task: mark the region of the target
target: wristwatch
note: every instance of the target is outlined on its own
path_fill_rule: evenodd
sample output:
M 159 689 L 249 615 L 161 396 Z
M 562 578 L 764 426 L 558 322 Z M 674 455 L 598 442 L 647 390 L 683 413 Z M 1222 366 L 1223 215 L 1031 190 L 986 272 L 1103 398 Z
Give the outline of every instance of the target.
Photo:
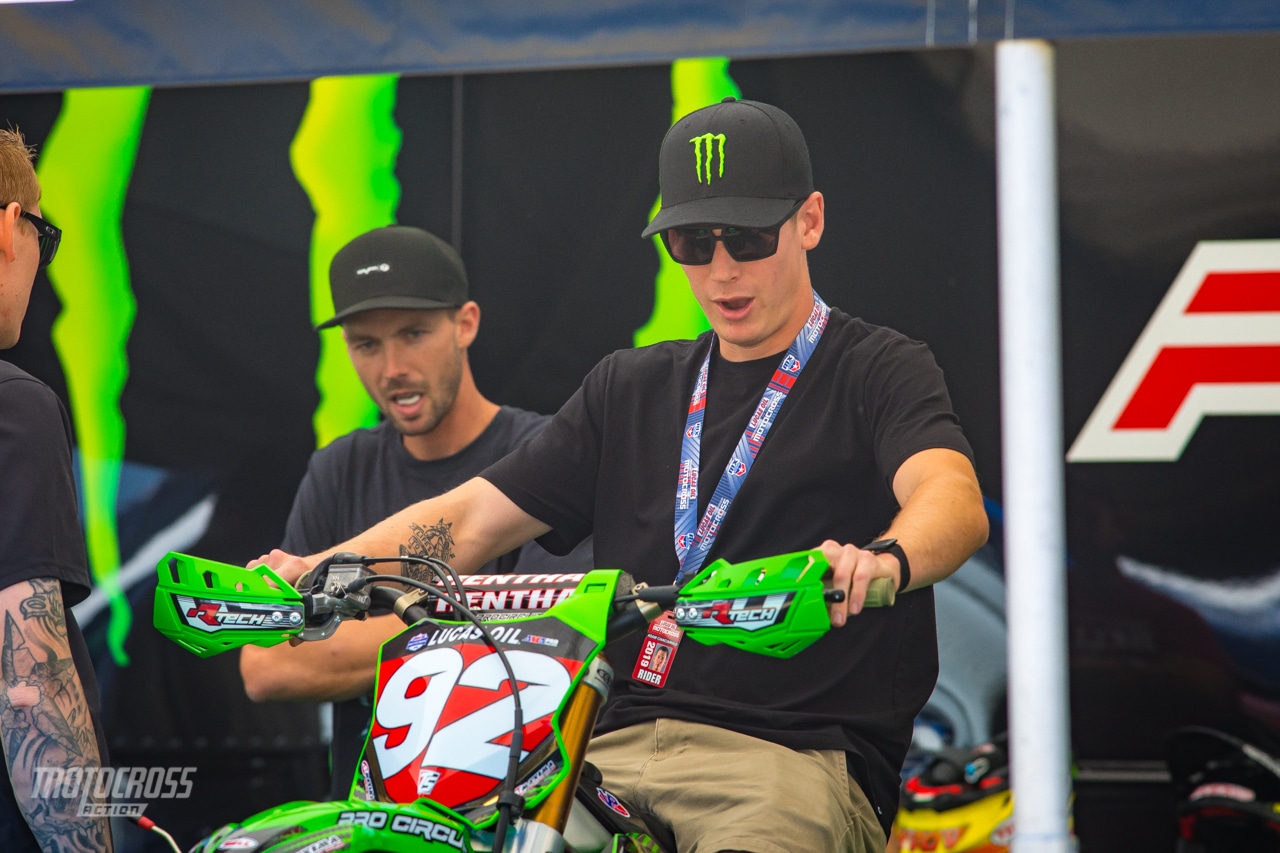
M 886 538 L 874 541 L 863 547 L 863 550 L 875 553 L 888 553 L 896 557 L 900 566 L 900 581 L 897 592 L 903 591 L 910 582 L 910 573 L 909 562 L 903 549 L 898 543 L 897 538 Z

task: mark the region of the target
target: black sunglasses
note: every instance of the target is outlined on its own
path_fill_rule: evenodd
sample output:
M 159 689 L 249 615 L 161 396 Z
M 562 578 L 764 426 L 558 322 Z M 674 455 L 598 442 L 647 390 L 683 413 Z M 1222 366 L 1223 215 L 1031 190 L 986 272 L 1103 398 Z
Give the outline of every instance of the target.
M 703 225 L 663 229 L 661 238 L 670 256 L 680 265 L 706 265 L 711 263 L 716 242 L 722 242 L 730 257 L 739 262 L 748 262 L 767 258 L 777 253 L 780 229 L 804 203 L 805 199 L 797 202 L 781 221 L 771 227 L 747 227 Z M 713 229 L 720 226 L 722 235 L 713 235 Z
M 49 265 L 56 255 L 60 242 L 62 234 L 61 230 L 47 221 L 24 210 L 20 214 L 33 224 L 37 230 L 39 250 L 39 267 L 43 268 Z

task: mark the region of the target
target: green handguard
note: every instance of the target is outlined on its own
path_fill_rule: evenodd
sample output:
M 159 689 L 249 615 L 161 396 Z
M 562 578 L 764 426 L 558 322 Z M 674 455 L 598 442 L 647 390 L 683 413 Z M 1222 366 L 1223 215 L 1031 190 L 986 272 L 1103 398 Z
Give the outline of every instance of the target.
M 249 644 L 272 646 L 300 633 L 304 625 L 304 608 L 300 594 L 271 569 L 264 565 L 249 569 L 171 552 L 157 564 L 158 580 L 153 613 L 154 624 L 161 633 L 202 658 Z
M 682 589 L 674 611 L 675 620 L 693 640 L 709 645 L 726 644 L 751 652 L 776 657 L 791 657 L 809 647 L 831 628 L 828 603 L 825 597 L 833 573 L 820 549 L 815 549 L 735 564 L 719 560 L 706 567 Z M 869 586 L 865 607 L 892 604 L 896 594 L 889 579 L 878 579 Z

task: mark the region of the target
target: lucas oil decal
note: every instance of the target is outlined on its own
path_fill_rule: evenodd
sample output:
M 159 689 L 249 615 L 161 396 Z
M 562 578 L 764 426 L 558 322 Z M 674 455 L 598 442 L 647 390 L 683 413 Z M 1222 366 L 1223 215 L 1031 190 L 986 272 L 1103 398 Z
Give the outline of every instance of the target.
M 299 627 L 303 621 L 302 605 L 288 605 L 265 603 L 232 602 L 197 598 L 185 595 L 174 595 L 174 602 L 181 617 L 187 625 L 209 633 L 226 630 L 247 630 L 277 629 L 284 630 Z
M 416 651 L 425 647 L 447 645 L 461 642 L 483 640 L 483 633 L 476 625 L 458 625 L 416 635 L 405 644 L 408 651 Z M 523 641 L 523 628 L 518 626 L 488 626 L 489 634 L 500 644 L 515 644 Z
M 765 596 L 757 596 L 684 604 L 674 609 L 675 622 L 682 628 L 696 627 L 701 628 L 735 627 L 750 631 L 760 630 L 782 622 L 793 597 L 793 593 L 778 593 Z

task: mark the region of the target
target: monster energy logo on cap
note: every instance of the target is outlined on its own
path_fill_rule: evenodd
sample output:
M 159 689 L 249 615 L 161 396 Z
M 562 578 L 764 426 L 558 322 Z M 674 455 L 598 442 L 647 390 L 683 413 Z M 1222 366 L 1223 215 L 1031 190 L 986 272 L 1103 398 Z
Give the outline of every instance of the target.
M 760 102 L 728 100 L 692 112 L 676 121 L 665 135 L 659 155 L 660 210 L 643 233 L 647 237 L 667 228 L 711 224 L 766 228 L 784 220 L 799 201 L 807 199 L 814 191 L 807 146 L 793 119 L 780 109 Z M 725 169 L 729 136 L 732 140 L 733 168 Z
M 695 160 L 695 170 L 699 183 L 703 183 L 703 153 L 705 148 L 705 167 L 706 183 L 710 184 L 712 180 L 712 169 L 713 151 L 718 154 L 719 163 L 717 177 L 723 177 L 724 171 L 724 153 L 726 138 L 725 134 L 713 134 L 709 132 L 688 140 L 694 146 Z M 712 147 L 717 142 L 718 146 Z

